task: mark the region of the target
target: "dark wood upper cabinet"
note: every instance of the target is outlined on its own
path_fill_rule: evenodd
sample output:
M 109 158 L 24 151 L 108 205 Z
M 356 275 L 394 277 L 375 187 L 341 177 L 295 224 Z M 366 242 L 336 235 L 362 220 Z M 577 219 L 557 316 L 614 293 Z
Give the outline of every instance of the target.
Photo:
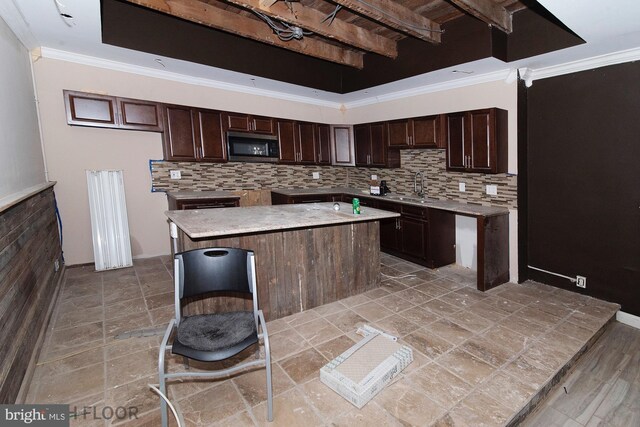
M 165 130 L 163 134 L 164 152 L 164 160 L 222 162 L 226 161 L 226 152 L 221 122 L 221 113 L 213 110 L 206 110 L 174 105 L 166 105 L 164 110 L 165 124 Z
M 327 125 L 318 125 L 314 123 L 306 122 L 299 122 L 288 120 L 277 120 L 276 121 L 277 134 L 279 139 L 280 149 L 280 163 L 313 164 L 319 163 L 319 149 L 317 146 L 317 138 L 320 138 L 323 133 L 318 130 L 319 126 L 329 126 Z M 328 160 L 326 163 L 330 163 L 330 155 L 324 154 Z M 328 136 L 329 129 L 325 130 Z
M 303 164 L 313 164 L 316 162 L 315 139 L 315 124 L 307 122 L 295 122 L 296 130 L 296 135 L 297 139 L 296 143 L 298 154 L 298 163 Z
M 390 121 L 388 123 L 388 143 L 389 147 L 404 148 L 445 148 L 445 144 L 441 129 L 442 116 L 437 115 L 435 116 L 430 116 Z
M 122 98 L 117 98 L 117 102 L 120 119 L 120 127 L 125 129 L 140 130 L 155 131 L 159 132 L 163 130 L 162 108 L 161 104 Z
M 277 120 L 276 126 L 277 128 L 277 134 L 279 142 L 280 162 L 283 163 L 295 163 L 297 159 L 295 129 L 294 122 L 289 120 Z
M 507 148 L 508 146 L 507 111 L 495 108 L 448 114 L 446 124 L 447 148 L 446 152 L 447 162 L 447 170 L 486 173 L 506 173 L 508 168 Z
M 388 133 L 386 121 L 377 123 L 369 123 L 354 126 L 354 134 L 355 162 L 356 166 L 381 167 L 400 167 L 400 157 L 398 149 L 388 149 L 387 145 Z
M 223 127 L 225 131 L 232 130 L 230 131 L 248 132 L 266 134 L 275 135 L 276 131 L 273 118 L 268 117 L 258 116 L 236 113 L 225 112 L 223 115 Z
M 116 97 L 69 91 L 64 90 L 64 97 L 68 124 L 73 125 L 101 127 L 118 127 Z
M 163 121 L 161 104 L 153 102 L 88 93 L 64 90 L 63 93 L 68 124 L 82 126 L 112 128 L 160 132 L 163 130 Z
M 316 124 L 316 159 L 318 164 L 331 164 L 331 130 L 329 125 L 325 124 Z
M 201 151 L 198 160 L 214 162 L 224 162 L 227 158 L 226 147 L 221 120 L 221 112 L 212 110 L 206 110 L 199 109 L 193 110 L 199 143 Z

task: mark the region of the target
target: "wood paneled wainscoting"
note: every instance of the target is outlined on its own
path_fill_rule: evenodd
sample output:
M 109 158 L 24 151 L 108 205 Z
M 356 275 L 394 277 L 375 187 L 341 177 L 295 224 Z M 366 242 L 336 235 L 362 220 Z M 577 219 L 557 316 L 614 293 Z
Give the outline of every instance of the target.
M 47 183 L 21 197 L 10 205 L 0 206 L 0 325 L 0 394 L 0 403 L 21 402 L 24 397 L 21 388 L 24 379 L 29 380 L 33 366 L 42 344 L 45 329 L 50 316 L 50 308 L 59 287 L 62 268 L 55 272 L 54 262 L 62 257 L 56 220 L 53 187 L 54 183 Z

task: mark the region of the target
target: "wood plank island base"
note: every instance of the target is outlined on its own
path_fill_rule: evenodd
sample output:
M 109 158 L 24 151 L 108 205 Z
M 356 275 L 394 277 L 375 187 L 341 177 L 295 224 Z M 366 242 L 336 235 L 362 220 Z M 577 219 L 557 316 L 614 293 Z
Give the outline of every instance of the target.
M 272 320 L 355 295 L 380 286 L 380 272 L 379 219 L 398 217 L 400 214 L 364 207 L 360 215 L 354 215 L 350 204 L 339 203 L 340 210 L 336 211 L 332 202 L 300 205 L 258 206 L 239 208 L 207 209 L 183 211 L 167 211 L 166 215 L 177 227 L 176 251 L 183 251 L 206 247 L 234 247 L 254 250 L 256 259 L 256 269 L 259 303 L 267 320 Z M 227 295 L 189 302 L 184 309 L 186 314 L 216 311 L 229 311 L 249 308 L 250 301 Z

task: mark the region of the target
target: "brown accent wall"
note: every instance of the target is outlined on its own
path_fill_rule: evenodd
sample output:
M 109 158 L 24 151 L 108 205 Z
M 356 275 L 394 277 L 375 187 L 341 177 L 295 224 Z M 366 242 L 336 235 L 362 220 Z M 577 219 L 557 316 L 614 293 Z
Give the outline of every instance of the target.
M 55 214 L 53 189 L 49 188 L 0 213 L 0 326 L 0 403 L 12 403 L 16 401 L 23 380 L 28 373 L 32 356 L 36 355 L 41 345 L 41 332 L 47 319 L 50 304 L 59 281 L 60 272 L 54 273 L 54 260 L 60 259 L 61 253 Z
M 529 278 L 621 304 L 623 311 L 640 316 L 640 122 L 637 117 L 640 110 L 640 62 L 617 65 L 535 81 L 527 93 L 528 125 L 527 169 L 528 181 L 527 227 L 528 231 L 528 265 L 574 277 L 578 275 L 587 276 L 587 287 L 583 291 L 568 280 L 529 269 Z

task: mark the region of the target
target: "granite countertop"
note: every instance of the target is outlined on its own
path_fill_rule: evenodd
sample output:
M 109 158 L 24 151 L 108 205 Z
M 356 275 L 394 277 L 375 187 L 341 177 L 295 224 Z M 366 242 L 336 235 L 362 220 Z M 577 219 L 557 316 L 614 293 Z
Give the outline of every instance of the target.
M 351 204 L 339 203 L 340 211 L 334 211 L 333 202 L 320 203 L 261 206 L 194 210 L 166 211 L 166 216 L 192 239 L 252 233 L 329 225 L 335 225 L 355 222 L 372 221 L 387 218 L 400 217 L 398 213 L 380 210 L 362 206 L 360 215 L 353 215 Z
M 332 188 L 310 189 L 274 189 L 273 192 L 289 196 L 323 194 L 338 194 L 340 193 L 358 197 L 368 197 L 373 199 L 393 202 L 410 205 L 426 207 L 454 212 L 463 215 L 488 217 L 509 214 L 509 209 L 502 207 L 495 207 L 470 204 L 448 200 L 439 200 L 428 198 L 421 199 L 413 196 L 405 196 L 392 193 L 382 196 L 377 196 L 371 195 L 366 191 L 345 187 L 336 187 Z
M 232 198 L 239 199 L 240 196 L 231 192 L 227 191 L 173 191 L 165 193 L 177 200 L 184 199 L 205 199 L 228 198 Z

